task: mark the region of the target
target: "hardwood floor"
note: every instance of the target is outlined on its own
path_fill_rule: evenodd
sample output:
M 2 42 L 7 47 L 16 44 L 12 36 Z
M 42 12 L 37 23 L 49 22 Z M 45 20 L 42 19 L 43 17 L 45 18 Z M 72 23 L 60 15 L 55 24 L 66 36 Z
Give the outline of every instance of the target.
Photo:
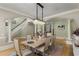
M 54 56 L 73 56 L 73 50 L 72 45 L 68 44 L 67 45 L 64 39 L 56 39 L 54 43 L 55 47 L 55 48 L 51 50 L 53 51 L 49 51 L 49 55 Z
M 14 48 L 10 48 L 3 51 L 0 51 L 0 56 L 8 56 L 14 51 L 16 50 Z

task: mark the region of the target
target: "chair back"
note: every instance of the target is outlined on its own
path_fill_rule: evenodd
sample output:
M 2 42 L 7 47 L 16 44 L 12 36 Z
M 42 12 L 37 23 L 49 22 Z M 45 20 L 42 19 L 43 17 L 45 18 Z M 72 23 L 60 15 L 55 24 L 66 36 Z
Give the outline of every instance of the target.
M 31 39 L 31 35 L 27 35 L 27 41 L 30 41 Z
M 17 55 L 22 56 L 21 51 L 20 44 L 20 40 L 16 38 L 14 40 L 14 45 Z
M 50 44 L 50 37 L 47 37 L 45 41 L 45 46 L 44 51 L 47 50 Z

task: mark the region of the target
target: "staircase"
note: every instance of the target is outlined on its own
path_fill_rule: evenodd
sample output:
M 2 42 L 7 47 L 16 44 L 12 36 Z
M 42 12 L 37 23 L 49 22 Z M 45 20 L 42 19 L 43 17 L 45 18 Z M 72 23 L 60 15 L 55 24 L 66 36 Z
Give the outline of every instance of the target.
M 28 23 L 31 23 L 33 20 L 29 18 L 25 18 L 21 19 L 22 21 L 16 25 L 16 26 L 11 29 L 11 39 L 15 38 L 17 35 L 20 36 L 20 34 L 23 30 L 24 28 L 28 26 Z

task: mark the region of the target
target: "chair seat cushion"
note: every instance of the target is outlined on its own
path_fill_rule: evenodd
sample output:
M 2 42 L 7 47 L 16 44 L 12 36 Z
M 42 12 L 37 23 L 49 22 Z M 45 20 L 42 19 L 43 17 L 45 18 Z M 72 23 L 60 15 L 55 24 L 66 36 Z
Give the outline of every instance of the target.
M 32 51 L 28 49 L 26 49 L 22 51 L 22 55 L 24 56 L 28 55 L 32 53 Z
M 44 52 L 44 48 L 45 48 L 43 45 L 41 48 L 40 46 L 37 50 L 41 52 Z

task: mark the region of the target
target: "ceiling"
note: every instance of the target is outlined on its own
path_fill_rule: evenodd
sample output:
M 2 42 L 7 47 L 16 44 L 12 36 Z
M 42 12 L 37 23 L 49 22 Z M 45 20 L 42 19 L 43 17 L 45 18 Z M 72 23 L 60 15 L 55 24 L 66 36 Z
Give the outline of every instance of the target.
M 77 3 L 41 3 L 44 7 L 44 17 L 45 17 L 57 14 L 63 12 L 74 9 L 79 8 L 79 4 Z M 9 9 L 19 12 L 23 13 L 32 17 L 33 18 L 35 18 L 36 14 L 36 4 L 34 3 L 0 3 L 0 7 L 8 8 Z M 41 8 L 39 6 L 39 18 L 41 18 Z

